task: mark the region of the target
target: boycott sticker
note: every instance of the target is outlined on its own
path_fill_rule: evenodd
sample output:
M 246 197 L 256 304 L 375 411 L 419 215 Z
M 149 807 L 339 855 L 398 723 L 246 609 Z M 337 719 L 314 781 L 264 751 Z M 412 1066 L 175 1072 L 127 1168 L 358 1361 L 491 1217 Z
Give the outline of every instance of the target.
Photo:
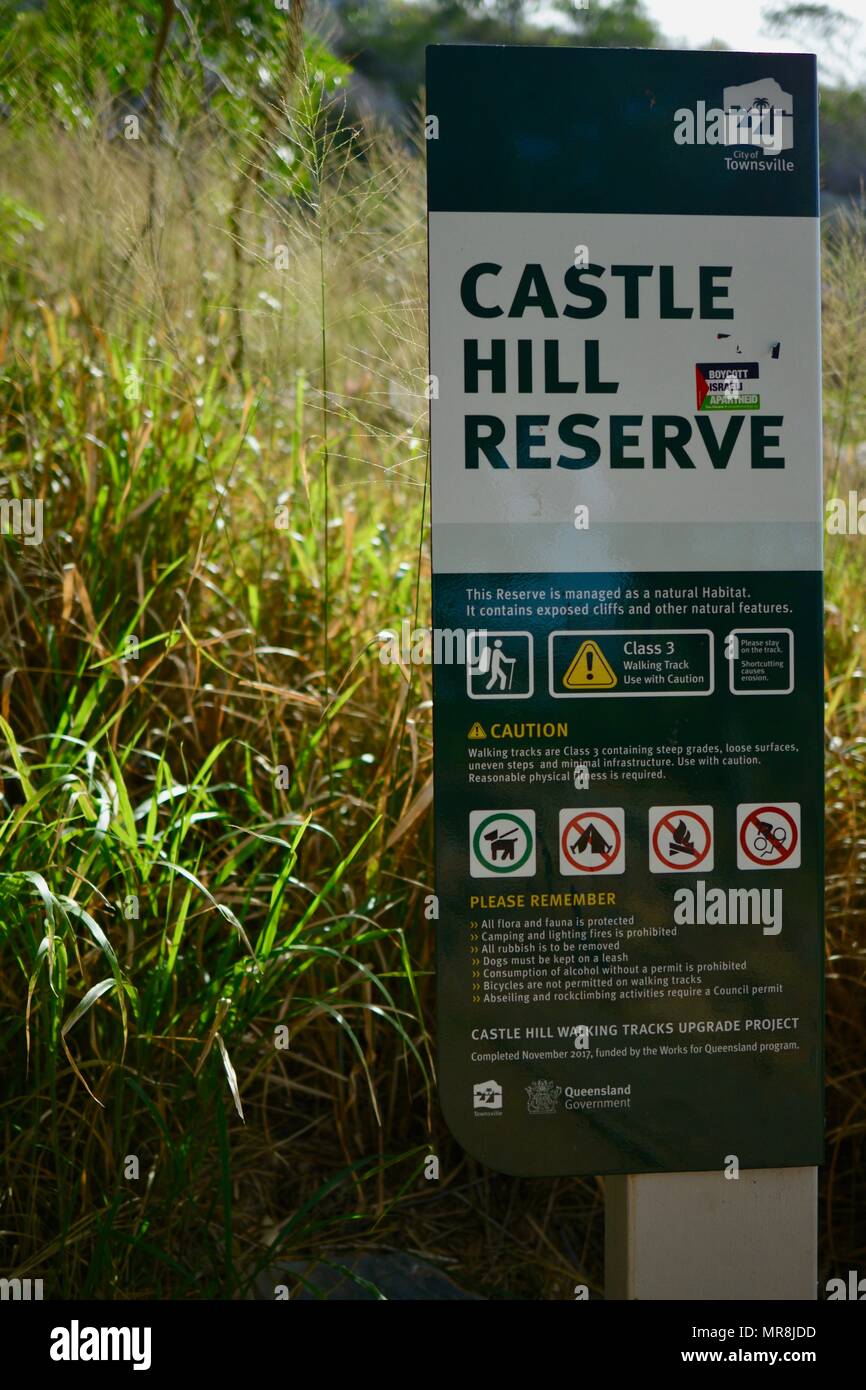
M 760 408 L 760 396 L 749 387 L 748 383 L 759 379 L 759 363 L 736 363 L 697 363 L 695 367 L 697 404 L 698 411 L 727 410 L 756 410 Z
M 592 808 L 576 809 L 560 809 L 559 818 L 560 844 L 560 874 L 573 876 L 588 873 L 612 874 L 623 873 L 625 869 L 624 824 L 624 808 Z
M 649 856 L 650 871 L 654 873 L 711 871 L 714 862 L 713 839 L 713 809 L 709 806 L 674 807 L 650 807 L 649 818 L 650 845 Z
M 737 867 L 742 870 L 799 868 L 801 864 L 801 808 L 799 803 L 744 803 L 737 806 Z

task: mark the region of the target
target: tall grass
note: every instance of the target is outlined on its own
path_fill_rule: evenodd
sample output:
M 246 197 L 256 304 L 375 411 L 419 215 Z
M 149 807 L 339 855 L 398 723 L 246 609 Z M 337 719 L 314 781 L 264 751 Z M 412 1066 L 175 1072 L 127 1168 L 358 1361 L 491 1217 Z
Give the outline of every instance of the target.
M 6 493 L 45 500 L 45 543 L 1 542 L 0 1036 L 4 1055 L 4 1273 L 43 1278 L 49 1297 L 242 1297 L 274 1260 L 377 1244 L 425 1254 L 489 1296 L 568 1296 L 578 1280 L 601 1290 L 602 1203 L 596 1182 L 521 1182 L 486 1173 L 455 1148 L 437 1116 L 428 1024 L 433 931 L 422 910 L 431 882 L 429 673 L 379 664 L 376 633 L 427 616 L 424 257 L 420 158 L 402 139 L 341 124 L 315 76 L 297 59 L 279 103 L 246 145 L 205 121 L 172 147 L 107 141 L 104 122 L 70 133 L 37 121 L 0 131 L 0 420 Z M 827 1268 L 858 1260 L 865 1239 L 852 1214 L 862 1208 L 864 745 L 862 561 L 858 542 L 838 541 L 829 557 L 828 706 L 831 1148 L 825 1215 Z M 833 477 L 858 483 L 865 392 L 852 335 L 863 332 L 864 238 L 855 234 L 831 247 L 828 281 L 828 415 Z M 278 148 L 287 153 L 283 180 L 264 158 Z M 438 1182 L 423 1174 L 428 1153 L 440 1157 Z
M 863 989 L 866 984 L 866 618 L 866 514 L 859 532 L 853 515 L 854 534 L 826 536 L 826 817 L 827 1033 L 828 1082 L 827 1103 L 827 1164 L 822 1176 L 824 1206 L 822 1226 L 826 1265 L 835 1273 L 862 1266 L 866 1255 L 866 1193 L 863 1176 L 866 1154 L 866 1018 Z M 851 491 L 866 504 L 866 367 L 866 212 L 861 204 L 830 224 L 825 238 L 823 331 L 826 497 L 848 500 Z
M 411 415 L 422 406 L 404 392 L 393 408 L 390 370 L 413 374 L 422 267 L 416 164 L 385 140 L 348 139 L 326 112 L 320 84 L 304 78 L 303 91 L 284 117 L 297 166 L 285 194 L 259 184 L 234 205 L 232 238 L 221 215 L 235 185 L 222 149 L 198 150 L 193 211 L 178 157 L 158 157 L 155 233 L 142 238 L 147 181 L 126 149 L 37 129 L 15 146 L 26 177 L 3 190 L 9 216 L 2 349 L 3 447 L 10 490 L 45 499 L 46 541 L 39 549 L 4 539 L 2 732 L 7 815 L 2 826 L 3 1030 L 13 1069 L 4 1115 L 8 1176 L 5 1230 L 14 1232 L 13 1266 L 41 1274 L 56 1295 L 240 1293 L 275 1240 L 281 1254 L 378 1222 L 421 1165 L 432 1065 L 418 1001 L 431 943 L 415 926 L 429 871 L 411 805 L 429 777 L 429 690 L 377 662 L 376 630 L 414 611 L 424 498 L 424 450 Z

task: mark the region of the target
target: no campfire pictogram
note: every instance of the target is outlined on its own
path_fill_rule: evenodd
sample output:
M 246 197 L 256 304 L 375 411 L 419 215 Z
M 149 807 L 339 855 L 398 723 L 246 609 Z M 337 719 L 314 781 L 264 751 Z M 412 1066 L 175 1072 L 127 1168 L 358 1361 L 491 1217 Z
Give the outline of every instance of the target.
M 653 873 L 708 871 L 713 868 L 713 812 L 710 806 L 689 807 L 654 807 L 650 809 L 650 869 Z
M 564 809 L 560 811 L 560 872 L 567 875 L 590 873 L 623 873 L 625 868 L 624 827 L 624 808 L 598 808 Z
M 737 809 L 737 860 L 739 869 L 776 868 L 795 868 L 801 865 L 800 805 L 796 803 L 740 804 Z

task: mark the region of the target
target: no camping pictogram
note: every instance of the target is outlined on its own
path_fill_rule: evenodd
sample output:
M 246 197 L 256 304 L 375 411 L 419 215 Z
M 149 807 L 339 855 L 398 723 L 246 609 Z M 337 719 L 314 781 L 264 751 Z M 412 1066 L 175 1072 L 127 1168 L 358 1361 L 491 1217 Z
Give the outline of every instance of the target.
M 654 807 L 650 809 L 650 869 L 652 873 L 707 871 L 713 868 L 713 812 L 710 806 L 687 807 Z
M 800 804 L 796 803 L 742 803 L 737 808 L 737 864 L 739 869 L 798 868 L 801 862 Z
M 590 873 L 623 873 L 625 866 L 624 837 L 624 810 L 620 808 L 578 808 L 560 810 L 560 872 L 567 875 Z

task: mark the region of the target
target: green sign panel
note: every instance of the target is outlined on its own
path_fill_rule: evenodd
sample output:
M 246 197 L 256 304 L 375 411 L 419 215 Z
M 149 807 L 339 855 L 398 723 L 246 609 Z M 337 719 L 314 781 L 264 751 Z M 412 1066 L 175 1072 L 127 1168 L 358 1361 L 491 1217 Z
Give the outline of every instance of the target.
M 435 793 L 440 1089 L 446 1121 L 468 1152 L 505 1173 L 539 1175 L 724 1169 L 816 1164 L 822 1157 L 822 614 L 816 88 L 814 59 L 802 55 L 471 47 L 430 48 L 427 90 L 434 626 L 450 635 L 434 673 Z

